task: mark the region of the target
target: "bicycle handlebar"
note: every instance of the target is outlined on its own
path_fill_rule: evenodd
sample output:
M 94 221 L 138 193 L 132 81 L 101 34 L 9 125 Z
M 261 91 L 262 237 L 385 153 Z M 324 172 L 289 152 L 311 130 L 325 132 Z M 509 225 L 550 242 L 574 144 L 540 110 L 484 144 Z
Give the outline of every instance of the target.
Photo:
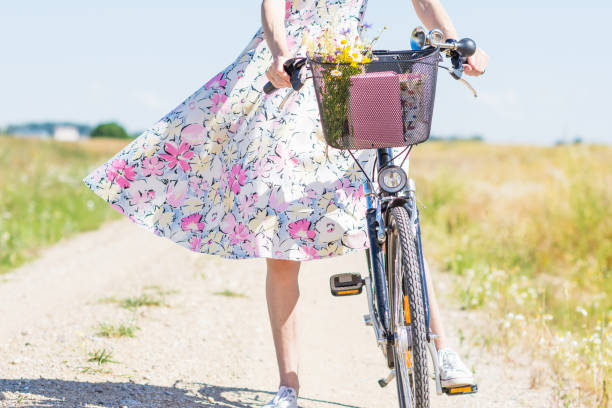
M 437 34 L 442 38 L 442 32 L 438 30 L 432 30 L 429 35 L 422 34 L 425 36 L 419 44 L 420 46 L 427 45 L 431 47 L 439 47 L 442 52 L 451 60 L 452 68 L 448 70 L 453 78 L 459 80 L 463 74 L 463 65 L 468 61 L 466 60 L 476 52 L 477 46 L 475 42 L 469 38 L 464 38 L 460 40 L 449 39 L 445 42 L 431 41 L 432 33 Z M 292 87 L 295 91 L 299 91 L 305 83 L 305 78 L 303 72 L 306 62 L 306 58 L 302 57 L 296 57 L 287 60 L 283 65 L 285 71 L 289 76 Z M 271 82 L 267 82 L 263 89 L 263 93 L 270 94 L 278 90 Z
M 299 91 L 304 84 L 305 79 L 302 76 L 302 70 L 306 63 L 306 59 L 302 57 L 297 57 L 286 60 L 283 66 L 284 70 L 289 76 L 292 87 L 295 91 Z M 278 89 L 270 82 L 265 84 L 263 90 L 265 94 L 270 94 L 276 91 Z

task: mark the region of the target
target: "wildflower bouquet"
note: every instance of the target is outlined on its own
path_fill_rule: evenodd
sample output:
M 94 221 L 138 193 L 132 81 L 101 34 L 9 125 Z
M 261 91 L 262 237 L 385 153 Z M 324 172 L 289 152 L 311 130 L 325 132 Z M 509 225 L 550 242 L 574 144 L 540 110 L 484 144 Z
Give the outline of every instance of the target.
M 342 145 L 341 141 L 343 136 L 350 134 L 348 117 L 351 77 L 357 74 L 365 72 L 365 67 L 372 59 L 373 47 L 385 27 L 370 41 L 364 40 L 363 34 L 371 25 L 363 24 L 356 30 L 344 29 L 336 30 L 332 27 L 328 28 L 319 38 L 316 42 L 312 41 L 308 46 L 307 54 L 313 65 L 313 74 L 318 84 L 318 88 L 321 116 L 327 141 L 332 146 Z

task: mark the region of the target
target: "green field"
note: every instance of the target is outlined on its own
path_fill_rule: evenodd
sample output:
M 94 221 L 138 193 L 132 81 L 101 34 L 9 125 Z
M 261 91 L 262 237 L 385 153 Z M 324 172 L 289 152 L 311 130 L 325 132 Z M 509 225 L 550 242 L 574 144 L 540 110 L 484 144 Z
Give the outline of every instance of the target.
M 520 352 L 542 357 L 553 370 L 559 404 L 567 406 L 606 406 L 610 403 L 612 312 L 612 216 L 612 147 L 580 145 L 553 147 L 502 146 L 471 142 L 433 142 L 414 148 L 411 161 L 411 172 L 417 183 L 417 193 L 420 200 L 425 249 L 431 263 L 457 277 L 456 295 L 466 309 L 480 309 L 492 317 L 491 332 L 478 340 L 509 355 Z M 35 257 L 40 249 L 74 233 L 96 228 L 107 220 L 122 217 L 83 185 L 81 179 L 130 141 L 106 139 L 69 143 L 0 137 L 0 258 L 0 273 L 5 272 Z
M 80 142 L 57 142 L 50 140 L 19 139 L 6 136 L 0 136 L 0 208 L 0 274 L 14 268 L 35 257 L 42 247 L 52 244 L 63 238 L 78 232 L 95 229 L 107 220 L 121 216 L 96 196 L 82 183 L 82 179 L 97 166 L 101 164 L 129 142 L 125 140 L 100 139 Z
M 553 364 L 560 405 L 609 406 L 612 376 L 612 348 L 610 343 L 612 332 L 612 147 L 579 145 L 555 147 L 501 146 L 478 143 L 430 143 L 413 151 L 411 172 L 417 183 L 417 193 L 422 203 L 421 213 L 426 251 L 436 266 L 459 276 L 457 294 L 465 308 L 481 309 L 497 319 L 484 342 L 491 343 L 493 353 L 500 344 L 507 354 L 527 351 L 532 357 L 541 355 Z

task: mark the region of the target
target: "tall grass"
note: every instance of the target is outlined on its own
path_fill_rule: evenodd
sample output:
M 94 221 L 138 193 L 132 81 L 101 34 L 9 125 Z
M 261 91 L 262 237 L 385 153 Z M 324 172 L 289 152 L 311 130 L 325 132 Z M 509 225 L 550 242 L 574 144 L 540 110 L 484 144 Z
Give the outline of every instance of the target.
M 25 139 L 2 136 L 0 140 L 0 211 L 0 274 L 18 266 L 36 256 L 41 248 L 77 232 L 94 229 L 107 220 L 121 216 L 93 194 L 81 181 L 89 172 L 109 158 L 129 142 L 106 139 L 76 142 L 58 142 L 51 140 Z
M 411 173 L 416 178 L 423 207 L 421 213 L 425 243 L 430 257 L 445 269 L 461 277 L 457 293 L 466 308 L 483 308 L 498 318 L 499 340 L 508 347 L 519 346 L 536 354 L 547 356 L 556 375 L 559 406 L 574 406 L 578 403 L 606 407 L 610 400 L 612 373 L 612 348 L 610 343 L 612 332 L 612 188 L 612 147 L 579 145 L 549 148 L 535 147 L 496 146 L 474 143 L 433 143 L 414 150 Z

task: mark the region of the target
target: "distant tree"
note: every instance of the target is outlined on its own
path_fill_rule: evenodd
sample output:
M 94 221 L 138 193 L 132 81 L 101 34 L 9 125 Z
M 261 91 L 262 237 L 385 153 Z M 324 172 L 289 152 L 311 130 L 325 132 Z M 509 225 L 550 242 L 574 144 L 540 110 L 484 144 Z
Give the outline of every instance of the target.
M 581 144 L 583 143 L 583 139 L 582 138 L 578 136 L 579 137 L 577 137 L 573 140 L 573 144 Z
M 93 137 L 124 138 L 128 138 L 129 136 L 123 127 L 118 124 L 114 122 L 109 123 L 104 123 L 97 126 L 92 130 L 90 136 Z

